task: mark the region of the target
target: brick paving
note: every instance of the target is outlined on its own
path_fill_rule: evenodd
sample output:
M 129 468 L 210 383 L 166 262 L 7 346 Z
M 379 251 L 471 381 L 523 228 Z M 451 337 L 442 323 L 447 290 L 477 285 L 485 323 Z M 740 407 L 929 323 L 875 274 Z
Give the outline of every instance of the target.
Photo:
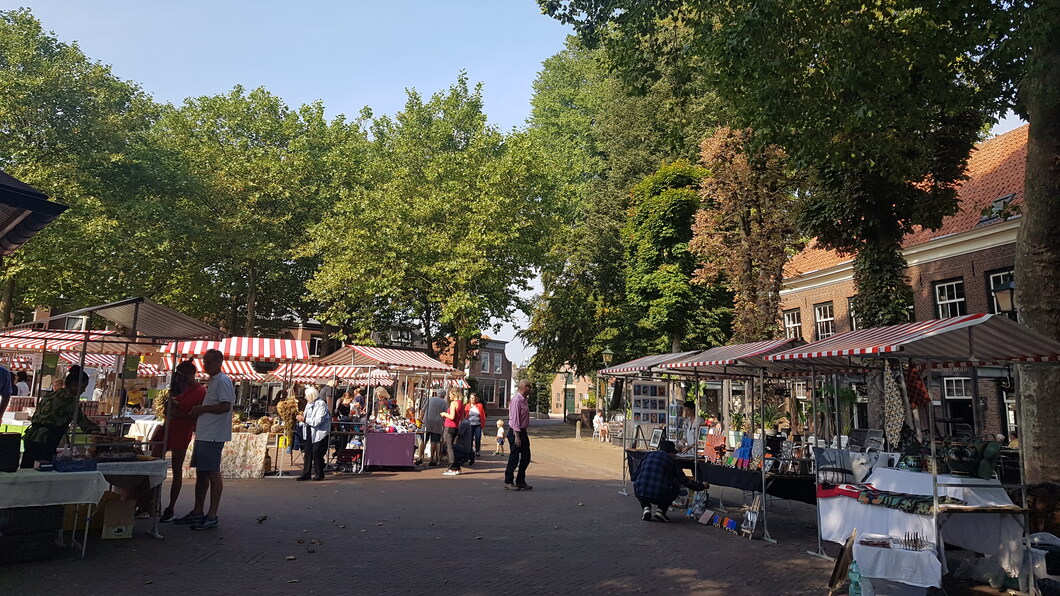
M 49 561 L 0 566 L 0 580 L 7 593 L 170 594 L 193 591 L 197 594 L 498 594 L 512 592 L 531 594 L 601 593 L 750 594 L 823 594 L 832 564 L 804 554 L 816 546 L 813 508 L 780 504 L 770 531 L 780 544 L 745 539 L 672 513 L 673 524 L 641 521 L 635 499 L 621 495 L 621 462 L 618 448 L 586 439 L 574 440 L 572 426 L 542 424 L 531 430 L 534 461 L 528 472 L 529 492 L 504 491 L 502 485 L 504 458 L 483 454 L 475 468 L 458 477 L 441 477 L 441 469 L 330 476 L 323 482 L 295 482 L 291 479 L 227 480 L 218 531 L 193 532 L 182 526 L 163 525 L 164 542 L 141 535 L 148 521 L 138 520 L 138 534 L 131 540 L 90 541 L 87 561 L 68 555 Z M 191 486 L 187 486 L 177 515 L 191 508 Z M 726 500 L 740 500 L 739 491 L 727 490 Z

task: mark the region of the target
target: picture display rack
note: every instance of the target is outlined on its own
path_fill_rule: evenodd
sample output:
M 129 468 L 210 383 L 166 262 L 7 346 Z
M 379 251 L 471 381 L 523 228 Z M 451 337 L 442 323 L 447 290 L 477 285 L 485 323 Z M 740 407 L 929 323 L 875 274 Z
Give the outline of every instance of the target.
M 632 400 L 631 405 L 632 423 L 642 436 L 652 436 L 654 429 L 667 429 L 670 420 L 667 383 L 658 381 L 637 381 L 632 383 Z

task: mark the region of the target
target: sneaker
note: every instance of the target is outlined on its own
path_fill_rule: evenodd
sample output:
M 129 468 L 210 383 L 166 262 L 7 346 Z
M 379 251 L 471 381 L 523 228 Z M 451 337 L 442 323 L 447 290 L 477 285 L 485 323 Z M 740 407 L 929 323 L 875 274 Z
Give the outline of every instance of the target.
M 671 522 L 670 518 L 666 514 L 662 509 L 656 511 L 652 517 L 653 520 L 656 521 L 667 523 Z
M 505 483 L 503 487 L 507 490 L 521 490 L 513 483 Z
M 529 491 L 527 490 L 531 490 L 534 488 L 532 486 L 525 483 L 517 483 L 516 486 L 518 490 Z
M 206 516 L 203 514 L 196 514 L 193 512 L 189 512 L 188 514 L 180 518 L 172 519 L 172 523 L 180 525 L 188 525 L 197 524 Z
M 163 512 L 159 519 L 159 523 L 167 523 L 173 520 L 174 516 L 173 510 L 167 507 Z
M 652 512 L 651 507 L 646 507 L 643 509 L 642 520 L 645 521 L 651 521 L 652 517 Z
M 191 525 L 191 530 L 205 530 L 210 529 L 217 528 L 219 522 L 218 518 L 210 518 L 204 515 L 200 521 L 196 524 Z
M 442 475 L 447 476 L 454 476 L 459 475 L 462 473 L 458 470 L 447 470 L 442 473 Z

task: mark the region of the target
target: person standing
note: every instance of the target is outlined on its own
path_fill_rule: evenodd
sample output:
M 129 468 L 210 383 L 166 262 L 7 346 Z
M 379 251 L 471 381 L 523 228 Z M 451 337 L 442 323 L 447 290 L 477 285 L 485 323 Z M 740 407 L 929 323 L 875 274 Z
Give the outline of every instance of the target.
M 531 457 L 530 444 L 527 431 L 529 423 L 529 414 L 528 397 L 531 385 L 526 379 L 518 382 L 518 390 L 512 397 L 509 408 L 509 426 L 508 435 L 510 454 L 504 477 L 504 487 L 509 490 L 532 490 L 533 487 L 526 483 L 525 473 L 530 463 Z
M 330 409 L 327 403 L 324 390 L 317 394 L 316 399 L 308 403 L 303 413 L 297 416 L 298 421 L 303 423 L 303 438 L 306 448 L 303 458 L 304 462 L 302 474 L 295 480 L 304 481 L 312 479 L 318 481 L 324 479 L 324 467 L 331 421 Z M 332 388 L 325 384 L 324 389 Z
M 458 388 L 453 387 L 449 391 L 449 396 L 450 402 L 447 411 L 441 413 L 441 415 L 444 420 L 444 428 L 442 437 L 448 456 L 448 460 L 451 465 L 455 462 L 455 456 L 453 450 L 455 440 L 460 421 L 464 419 L 464 413 L 463 396 Z
M 484 428 L 486 424 L 486 414 L 484 406 L 480 402 L 478 396 L 474 393 L 469 394 L 469 401 L 465 408 L 466 417 L 470 423 L 474 449 L 468 465 L 474 465 L 476 457 L 481 455 L 481 441 Z
M 29 396 L 30 392 L 27 373 L 24 371 L 18 371 L 16 375 L 17 379 L 15 386 L 18 396 Z
M 233 404 L 235 400 L 234 386 L 230 378 L 222 372 L 223 354 L 219 350 L 211 349 L 206 352 L 203 358 L 203 369 L 210 376 L 203 404 L 191 408 L 189 415 L 196 417 L 196 434 L 191 464 L 196 470 L 195 501 L 194 509 L 182 518 L 176 519 L 174 523 L 190 525 L 192 530 L 204 530 L 218 527 L 218 511 L 223 489 L 221 469 L 221 455 L 224 444 L 231 440 Z M 210 495 L 210 506 L 208 511 L 203 512 L 208 491 Z
M 175 367 L 170 388 L 170 402 L 165 423 L 169 431 L 164 431 L 167 442 L 162 451 L 170 450 L 172 475 L 169 503 L 161 515 L 160 522 L 168 522 L 173 519 L 175 506 L 182 488 L 182 475 L 183 465 L 196 425 L 196 418 L 189 414 L 192 408 L 203 403 L 207 390 L 195 380 L 196 368 L 192 361 L 186 360 L 181 362 Z
M 319 398 L 324 400 L 325 403 L 329 412 L 334 410 L 335 402 L 336 392 L 335 388 L 338 382 L 338 377 L 334 376 L 324 385 L 319 389 Z
M 441 415 L 446 410 L 446 401 L 433 393 L 427 401 L 422 417 L 425 434 L 421 446 L 419 461 L 423 461 L 424 455 L 424 449 L 426 449 L 426 456 L 429 460 L 430 467 L 439 465 L 441 436 L 444 429 L 444 420 Z
M 1 419 L 9 404 L 11 396 L 14 392 L 13 378 L 10 372 L 7 368 L 0 366 L 0 417 Z

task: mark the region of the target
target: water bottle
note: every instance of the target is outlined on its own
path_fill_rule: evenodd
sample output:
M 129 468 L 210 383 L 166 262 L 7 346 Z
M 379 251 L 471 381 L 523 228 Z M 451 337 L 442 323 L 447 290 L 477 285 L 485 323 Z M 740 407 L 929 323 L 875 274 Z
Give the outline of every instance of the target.
M 849 567 L 848 578 L 850 582 L 850 586 L 848 592 L 849 596 L 862 596 L 861 579 L 861 573 L 858 565 L 856 561 L 853 561 Z

